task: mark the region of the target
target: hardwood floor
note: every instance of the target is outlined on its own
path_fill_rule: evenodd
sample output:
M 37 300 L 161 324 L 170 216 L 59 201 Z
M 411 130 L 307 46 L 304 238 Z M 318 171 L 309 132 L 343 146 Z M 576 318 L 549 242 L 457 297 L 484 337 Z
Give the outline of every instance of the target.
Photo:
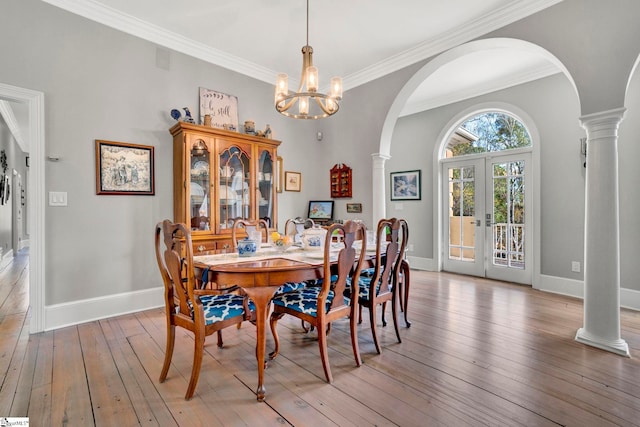
M 335 383 L 326 384 L 314 335 L 302 333 L 298 320 L 283 318 L 279 325 L 282 344 L 280 356 L 266 369 L 267 396 L 264 404 L 255 401 L 257 377 L 254 328 L 248 323 L 224 331 L 225 349 L 216 348 L 215 337 L 208 338 L 200 380 L 193 400 L 184 401 L 193 351 L 192 337 L 178 328 L 174 359 L 166 383 L 157 383 L 164 355 L 165 327 L 162 308 L 33 335 L 28 335 L 27 286 L 27 256 L 20 254 L 11 265 L 0 272 L 0 416 L 29 417 L 30 426 L 218 426 L 265 426 L 284 425 L 307 426 L 357 426 L 572 425 L 577 426 L 640 425 L 640 313 L 622 309 L 622 336 L 631 348 L 632 359 L 622 357 L 574 342 L 575 331 L 582 326 L 582 301 L 538 291 L 526 287 L 448 274 L 413 271 L 409 313 L 410 329 L 401 326 L 402 344 L 397 343 L 392 325 L 379 329 L 383 352 L 376 355 L 366 317 L 358 332 L 364 366 L 354 367 L 346 322 L 338 322 L 329 336 L 329 355 Z

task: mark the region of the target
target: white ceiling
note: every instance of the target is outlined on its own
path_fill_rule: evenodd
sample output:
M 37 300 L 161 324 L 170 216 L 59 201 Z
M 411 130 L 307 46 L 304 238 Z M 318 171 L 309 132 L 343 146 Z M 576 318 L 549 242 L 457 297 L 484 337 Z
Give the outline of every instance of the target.
M 319 69 L 321 87 L 333 76 L 342 76 L 345 91 L 459 45 L 557 3 L 562 0 L 310 0 L 309 21 L 309 43 L 314 49 L 314 63 Z M 42 0 L 66 10 L 150 41 L 266 82 L 274 83 L 276 73 L 289 73 L 292 88 L 300 76 L 302 57 L 300 51 L 306 40 L 306 0 L 189 0 Z M 409 114 L 555 73 L 557 69 L 542 57 L 509 49 L 498 49 L 487 53 L 479 52 L 446 65 L 427 80 L 410 99 L 402 114 Z

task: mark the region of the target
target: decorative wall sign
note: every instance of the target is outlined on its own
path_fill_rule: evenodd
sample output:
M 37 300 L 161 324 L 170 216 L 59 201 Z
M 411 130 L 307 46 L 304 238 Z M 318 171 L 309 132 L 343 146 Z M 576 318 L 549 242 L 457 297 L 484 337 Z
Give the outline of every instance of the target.
M 412 171 L 392 172 L 390 175 L 391 200 L 421 200 L 421 171 L 419 170 Z
M 200 123 L 204 123 L 204 115 L 211 115 L 211 127 L 223 129 L 238 129 L 238 101 L 237 97 L 201 87 L 199 90 L 200 96 Z
M 154 182 L 154 147 L 142 145 L 96 140 L 96 194 L 111 195 L 154 195 L 155 191 Z

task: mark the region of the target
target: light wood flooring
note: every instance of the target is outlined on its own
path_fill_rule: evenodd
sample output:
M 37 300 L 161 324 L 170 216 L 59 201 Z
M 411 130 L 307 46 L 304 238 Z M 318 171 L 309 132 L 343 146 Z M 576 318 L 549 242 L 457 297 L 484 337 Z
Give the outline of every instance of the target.
M 313 334 L 303 334 L 298 321 L 284 319 L 279 323 L 282 342 L 281 355 L 266 369 L 266 402 L 256 402 L 255 328 L 249 323 L 224 331 L 225 348 L 218 349 L 213 336 L 208 339 L 200 380 L 193 400 L 183 400 L 193 355 L 192 336 L 178 329 L 175 355 L 166 383 L 157 383 L 164 354 L 165 328 L 163 309 L 155 309 L 38 334 L 28 334 L 27 287 L 27 255 L 21 254 L 0 273 L 0 416 L 29 417 L 30 426 L 272 426 L 283 425 L 306 426 L 545 426 L 562 425 L 581 426 L 640 425 L 640 313 L 622 309 L 622 336 L 631 348 L 632 358 L 626 358 L 574 342 L 575 331 L 582 326 L 582 301 L 537 291 L 527 287 L 448 274 L 413 271 L 409 319 L 413 325 L 407 329 L 401 319 L 402 344 L 397 343 L 391 325 L 379 329 L 384 352 L 376 355 L 366 317 L 358 331 L 364 365 L 359 368 L 354 367 L 346 322 L 337 322 L 329 336 L 330 359 L 335 383 L 326 384 Z

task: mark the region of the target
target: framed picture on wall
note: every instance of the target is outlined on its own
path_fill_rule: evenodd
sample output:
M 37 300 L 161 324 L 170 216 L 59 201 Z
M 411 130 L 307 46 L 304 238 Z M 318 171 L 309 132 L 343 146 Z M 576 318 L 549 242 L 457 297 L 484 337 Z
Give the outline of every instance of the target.
M 392 172 L 390 175 L 391 200 L 421 200 L 421 171 L 419 170 L 410 171 Z
M 285 190 L 288 191 L 297 191 L 297 192 L 301 191 L 301 173 L 299 172 L 285 171 Z
M 360 203 L 347 203 L 346 206 L 347 213 L 362 213 L 362 204 Z
M 96 158 L 96 194 L 103 195 L 154 195 L 155 191 L 154 176 L 154 147 L 142 145 L 100 140 L 96 140 L 95 152 Z

